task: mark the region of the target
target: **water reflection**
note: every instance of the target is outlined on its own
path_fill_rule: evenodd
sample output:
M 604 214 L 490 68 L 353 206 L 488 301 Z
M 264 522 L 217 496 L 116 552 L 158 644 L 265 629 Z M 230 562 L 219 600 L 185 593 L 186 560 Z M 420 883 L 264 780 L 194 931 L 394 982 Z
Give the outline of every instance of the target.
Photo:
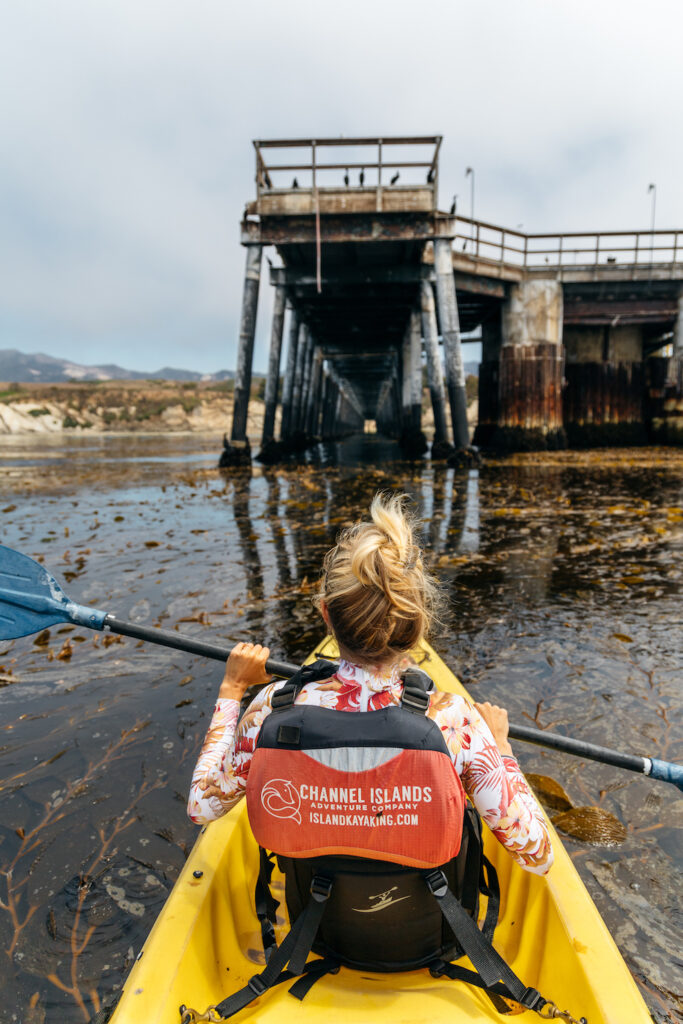
M 425 462 L 401 462 L 395 444 L 368 435 L 321 448 L 299 463 L 223 477 L 215 470 L 216 439 L 191 437 L 8 440 L 0 467 L 2 541 L 43 559 L 74 599 L 231 644 L 242 637 L 268 642 L 276 656 L 294 660 L 306 656 L 322 632 L 311 599 L 325 550 L 379 489 L 402 490 L 416 500 L 430 563 L 443 581 L 449 608 L 435 646 L 478 697 L 507 704 L 513 718 L 671 760 L 681 759 L 681 607 L 683 528 L 683 454 L 653 450 L 519 458 L 464 472 Z M 196 832 L 184 816 L 184 793 L 220 680 L 220 666 L 167 650 L 115 641 L 68 627 L 54 628 L 41 646 L 29 638 L 0 645 L 0 838 L 0 939 L 9 956 L 0 959 L 8 1017 L 36 1022 L 87 1020 L 105 994 L 120 983 L 181 866 Z M 610 852 L 567 840 L 572 857 L 657 1013 L 675 1012 L 682 979 L 670 953 L 674 939 L 650 940 L 662 921 L 675 928 L 671 910 L 682 867 L 679 837 L 683 810 L 674 789 L 611 769 L 520 746 L 518 752 L 525 769 L 560 778 L 575 804 L 594 804 L 617 816 L 629 829 L 624 846 Z

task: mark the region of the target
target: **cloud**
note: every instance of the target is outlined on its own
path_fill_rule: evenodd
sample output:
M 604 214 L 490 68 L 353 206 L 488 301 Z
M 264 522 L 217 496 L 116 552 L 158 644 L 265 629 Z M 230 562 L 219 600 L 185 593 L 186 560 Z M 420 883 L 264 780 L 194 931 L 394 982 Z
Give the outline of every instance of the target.
M 4 345 L 93 361 L 115 359 L 137 369 L 179 362 L 205 371 L 234 365 L 243 269 L 237 229 L 245 201 L 254 194 L 252 137 L 443 132 L 441 168 L 442 205 L 457 191 L 460 209 L 469 210 L 468 164 L 475 168 L 477 217 L 538 231 L 648 227 L 650 209 L 647 184 L 658 182 L 658 223 L 668 227 L 683 223 L 683 196 L 677 182 L 683 147 L 677 127 L 682 83 L 678 47 L 682 18 L 677 4 L 603 1 L 599 4 L 530 2 L 420 3 L 348 0 L 342 7 L 299 0 L 242 5 L 213 0 L 146 1 L 38 0 L 6 8 L 0 50 L 2 165 L 0 171 L 0 309 Z M 255 365 L 265 368 L 271 296 L 263 284 Z

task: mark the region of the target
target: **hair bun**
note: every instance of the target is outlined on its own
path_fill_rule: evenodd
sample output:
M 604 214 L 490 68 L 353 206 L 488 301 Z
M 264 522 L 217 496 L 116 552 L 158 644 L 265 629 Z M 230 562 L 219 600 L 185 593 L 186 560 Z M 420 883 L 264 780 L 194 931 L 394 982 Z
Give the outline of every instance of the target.
M 420 549 L 414 538 L 414 520 L 406 513 L 407 496 L 377 493 L 370 507 L 371 521 L 358 523 L 342 532 L 336 545 L 325 558 L 325 575 L 319 597 L 326 603 L 337 639 L 348 651 L 368 660 L 383 660 L 388 656 L 406 652 L 418 644 L 428 629 L 437 596 L 436 584 L 424 571 Z

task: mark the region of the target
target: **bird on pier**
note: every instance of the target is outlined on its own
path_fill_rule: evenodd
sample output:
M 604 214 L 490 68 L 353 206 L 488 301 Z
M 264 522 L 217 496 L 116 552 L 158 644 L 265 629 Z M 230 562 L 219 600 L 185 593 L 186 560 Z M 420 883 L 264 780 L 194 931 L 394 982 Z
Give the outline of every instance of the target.
M 390 185 L 395 185 L 398 181 L 400 176 L 400 172 L 397 171 L 392 177 L 390 180 Z
M 361 168 L 361 170 L 359 176 L 359 183 L 361 186 L 364 184 L 365 178 L 364 168 Z
M 296 177 L 294 177 L 292 184 L 292 189 L 298 189 L 299 185 Z
M 433 165 L 429 170 L 428 172 L 427 179 L 427 183 L 431 184 L 432 183 L 434 182 L 435 174 L 435 169 Z
M 347 188 L 349 185 L 350 181 L 348 168 L 347 167 L 345 172 L 344 179 L 344 184 Z
M 457 195 L 454 195 L 452 203 L 449 212 L 451 216 L 454 216 L 456 212 L 457 202 Z

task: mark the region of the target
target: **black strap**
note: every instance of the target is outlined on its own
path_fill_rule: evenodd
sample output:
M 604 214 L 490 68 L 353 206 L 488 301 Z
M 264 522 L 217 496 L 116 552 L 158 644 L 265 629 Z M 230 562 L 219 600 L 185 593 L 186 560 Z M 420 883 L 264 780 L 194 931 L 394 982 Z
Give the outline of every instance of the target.
M 282 710 L 293 705 L 301 689 L 308 683 L 329 679 L 338 669 L 338 664 L 324 660 L 317 660 L 312 663 L 301 667 L 295 674 L 286 681 L 284 685 L 274 693 L 271 702 L 271 708 L 273 712 Z
M 414 666 L 404 671 L 401 677 L 404 684 L 401 699 L 401 707 L 418 714 L 424 715 L 428 711 L 430 703 L 429 691 L 432 687 L 432 681 L 426 673 Z
M 479 887 L 480 892 L 487 897 L 487 907 L 484 920 L 481 926 L 481 932 L 491 944 L 498 921 L 500 905 L 500 887 L 497 872 L 495 868 L 482 851 L 481 856 Z
M 311 961 L 306 964 L 304 969 L 305 973 L 295 981 L 288 991 L 293 996 L 301 1002 L 315 983 L 327 974 L 335 974 L 339 972 L 340 966 L 338 961 L 332 957 L 325 958 Z
M 484 990 L 497 1012 L 506 1015 L 511 1012 L 511 1007 L 503 1000 L 512 998 L 509 992 L 502 983 L 497 983 L 490 987 L 485 986 L 480 976 L 475 972 L 452 963 L 439 961 L 430 967 L 430 973 L 436 978 L 445 976 L 452 980 L 459 980 Z
M 483 936 L 476 923 L 467 913 L 448 887 L 446 876 L 439 868 L 425 874 L 425 882 L 437 901 L 442 913 L 475 969 L 481 977 L 485 988 L 491 989 L 501 980 L 513 999 L 529 1009 L 540 1009 L 545 1005 L 546 1001 L 537 990 L 525 987 L 489 941 Z
M 272 895 L 270 888 L 270 882 L 274 866 L 274 856 L 259 846 L 260 867 L 254 893 L 255 899 L 255 909 L 261 928 L 261 933 L 266 963 L 269 961 L 271 953 L 276 944 L 275 926 L 276 922 L 276 913 L 280 904 Z
M 332 881 L 322 876 L 315 876 L 311 884 L 311 898 L 303 912 L 299 916 L 279 947 L 272 951 L 266 967 L 260 974 L 254 975 L 244 987 L 215 1006 L 215 1011 L 222 1019 L 226 1019 L 238 1012 L 274 985 L 303 973 L 306 961 L 323 915 L 332 887 Z M 289 971 L 283 971 L 289 963 Z

